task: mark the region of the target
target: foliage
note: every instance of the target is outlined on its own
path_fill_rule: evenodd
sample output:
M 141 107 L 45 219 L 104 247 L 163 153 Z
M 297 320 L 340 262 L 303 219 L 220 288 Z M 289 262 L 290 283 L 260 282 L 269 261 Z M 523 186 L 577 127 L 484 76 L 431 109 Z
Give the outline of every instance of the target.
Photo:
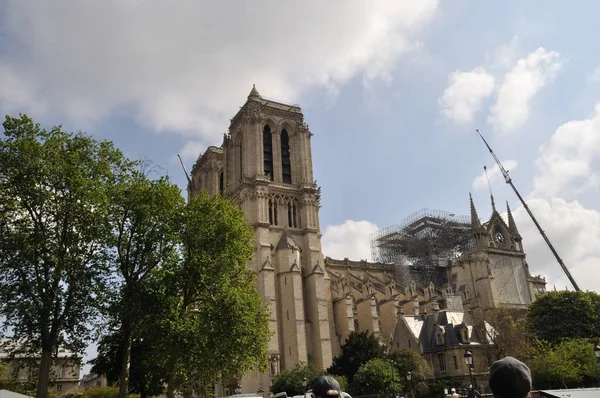
M 110 244 L 112 248 L 111 264 L 114 272 L 120 277 L 121 282 L 110 312 L 111 317 L 118 328 L 121 341 L 119 362 L 120 398 L 128 394 L 129 378 L 128 373 L 132 338 L 143 325 L 141 321 L 146 307 L 141 295 L 144 281 L 154 269 L 174 260 L 178 241 L 177 237 L 176 222 L 183 206 L 183 199 L 179 192 L 179 188 L 166 178 L 151 180 L 142 172 L 135 170 L 127 174 L 111 192 L 111 210 L 109 217 L 112 233 Z
M 267 366 L 267 344 L 270 337 L 269 317 L 256 287 L 256 275 L 245 267 L 251 257 L 253 231 L 245 222 L 243 213 L 228 200 L 219 196 L 211 197 L 204 193 L 193 197 L 185 209 L 180 223 L 183 252 L 182 259 L 165 270 L 155 287 L 155 294 L 164 305 L 158 326 L 165 336 L 161 342 L 167 369 L 168 396 L 172 397 L 177 387 L 209 390 L 214 381 L 258 368 L 264 370 Z
M 449 392 L 456 381 L 449 378 L 439 378 L 428 382 L 424 391 L 420 392 L 418 396 L 421 398 L 438 398 L 444 395 L 444 391 L 446 388 Z
M 110 208 L 109 191 L 119 173 L 131 165 L 110 142 L 98 142 L 81 133 L 73 134 L 64 132 L 57 126 L 47 132 L 25 115 L 18 118 L 7 117 L 4 123 L 4 137 L 0 142 L 0 258 L 0 314 L 5 318 L 4 327 L 10 328 L 14 338 L 24 342 L 22 350 L 41 355 L 36 397 L 43 398 L 47 396 L 52 353 L 60 344 L 77 352 L 82 350 L 90 336 L 87 325 L 96 315 L 96 307 L 104 293 L 107 258 L 105 249 L 108 235 L 107 218 Z
M 537 338 L 553 344 L 557 344 L 566 339 L 585 338 L 600 338 L 600 295 L 594 292 L 550 291 L 530 305 L 527 319 L 529 331 Z
M 68 394 L 62 397 L 65 398 L 118 398 L 119 394 L 119 387 L 93 387 L 88 389 L 82 390 L 78 390 L 74 393 Z M 131 398 L 139 398 L 139 395 L 133 394 L 129 394 L 128 397 Z
M 354 376 L 360 367 L 372 359 L 385 357 L 385 351 L 378 339 L 373 335 L 365 331 L 363 332 L 351 332 L 348 336 L 343 346 L 340 355 L 333 359 L 333 363 L 328 370 L 330 374 L 345 376 L 350 384 L 352 384 Z
M 314 364 L 301 362 L 293 368 L 282 372 L 275 376 L 273 379 L 271 387 L 271 392 L 274 394 L 285 391 L 289 397 L 296 395 L 304 395 L 305 389 L 302 384 L 304 378 L 306 379 L 308 384 L 308 388 L 310 388 L 310 384 L 314 378 L 325 374 L 325 370 L 317 368 Z
M 339 375 L 332 375 L 326 374 L 329 376 L 333 377 L 340 385 L 341 390 L 345 392 L 349 391 L 349 384 L 345 376 Z
M 131 351 L 129 389 L 131 393 L 139 394 L 142 398 L 161 395 L 164 391 L 164 382 L 165 370 L 161 362 L 155 357 L 156 351 L 153 347 L 152 341 L 154 341 L 153 336 L 145 332 L 146 338 L 136 337 L 132 340 Z M 122 354 L 122 346 L 123 342 L 121 336 L 117 331 L 111 334 L 107 334 L 103 336 L 98 345 L 98 356 L 90 362 L 93 365 L 91 369 L 92 373 L 105 375 L 109 385 L 115 385 L 119 383 L 120 377 Z
M 494 360 L 498 360 L 506 356 L 521 357 L 528 355 L 531 348 L 527 328 L 526 318 L 527 314 L 526 310 L 507 308 L 495 308 L 491 309 L 474 311 L 474 319 L 482 326 L 478 329 L 485 332 L 485 340 L 492 343 L 487 347 Z M 491 330 L 483 326 L 483 322 L 487 322 L 492 328 Z
M 532 372 L 534 385 L 539 388 L 565 388 L 569 385 L 573 386 L 577 385 L 586 379 L 592 379 L 594 382 L 600 378 L 600 364 L 593 351 L 593 344 L 587 340 L 583 339 L 564 340 L 560 345 L 553 346 L 545 342 L 537 342 L 534 347 L 532 358 L 528 362 Z
M 397 393 L 403 389 L 402 381 L 397 371 L 389 360 L 378 358 L 370 360 L 359 368 L 351 384 L 351 392 L 355 395 L 384 395 Z
M 0 389 L 4 388 L 4 386 L 8 384 L 9 380 L 8 368 L 6 364 L 2 362 L 0 362 Z
M 392 364 L 401 378 L 405 378 L 409 371 L 411 374 L 411 386 L 414 388 L 424 387 L 426 378 L 431 377 L 432 371 L 430 366 L 421 355 L 412 350 L 406 349 L 402 349 L 391 353 L 386 357 Z

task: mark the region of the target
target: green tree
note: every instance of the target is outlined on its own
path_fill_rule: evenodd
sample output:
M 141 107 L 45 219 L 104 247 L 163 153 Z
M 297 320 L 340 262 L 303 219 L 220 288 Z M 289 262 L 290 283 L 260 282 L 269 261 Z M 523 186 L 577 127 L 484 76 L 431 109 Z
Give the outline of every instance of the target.
M 538 339 L 547 341 L 553 344 L 557 344 L 566 339 L 583 338 L 600 338 L 600 295 L 594 292 L 550 291 L 534 302 L 529 308 L 527 319 L 530 333 Z
M 143 398 L 161 395 L 164 391 L 164 381 L 165 371 L 161 361 L 156 359 L 158 353 L 154 346 L 154 336 L 144 330 L 138 331 L 146 335 L 146 338 L 136 337 L 132 338 L 129 377 L 129 389 L 131 393 L 138 394 Z M 118 385 L 120 378 L 123 340 L 118 330 L 111 334 L 107 334 L 102 337 L 98 345 L 98 356 L 91 361 L 93 373 L 106 376 L 109 385 Z
M 575 386 L 587 379 L 591 381 L 595 385 L 600 375 L 600 365 L 593 352 L 593 344 L 589 341 L 585 339 L 573 339 L 571 340 L 565 340 L 561 343 L 555 346 L 545 342 L 537 342 L 534 348 L 532 357 L 528 362 L 531 368 L 534 384 L 539 387 L 554 388 L 566 388 L 570 385 Z
M 414 388 L 419 388 L 425 385 L 425 380 L 432 375 L 432 371 L 430 365 L 425 361 L 421 355 L 412 350 L 406 349 L 402 349 L 388 354 L 387 358 L 392 364 L 398 373 L 401 379 L 404 380 L 409 371 L 411 374 L 411 386 Z
M 119 329 L 121 340 L 120 348 L 119 397 L 124 398 L 129 392 L 129 374 L 132 338 L 143 324 L 141 320 L 147 308 L 140 294 L 145 280 L 155 268 L 163 266 L 165 262 L 174 260 L 178 240 L 176 222 L 184 204 L 178 188 L 165 177 L 154 180 L 150 180 L 145 173 L 135 170 L 125 176 L 112 190 L 110 219 L 112 234 L 110 245 L 113 249 L 111 259 L 113 270 L 120 278 L 120 285 L 111 309 L 111 316 Z
M 296 395 L 304 395 L 305 391 L 303 384 L 303 380 L 306 379 L 307 383 L 307 388 L 310 388 L 310 384 L 313 379 L 326 373 L 323 369 L 317 368 L 314 364 L 301 362 L 291 369 L 282 372 L 275 376 L 272 382 L 271 391 L 274 395 L 280 392 L 286 392 L 289 397 Z
M 354 376 L 360 367 L 372 359 L 385 357 L 385 351 L 377 337 L 365 331 L 366 332 L 351 332 L 348 336 L 343 346 L 340 355 L 335 358 L 328 372 L 334 375 L 343 375 L 351 385 Z
M 379 395 L 379 396 L 397 393 L 403 389 L 403 385 L 400 376 L 392 363 L 387 359 L 376 358 L 369 361 L 360 367 L 351 384 L 351 390 L 353 394 L 358 395 Z
M 98 142 L 81 133 L 72 134 L 55 127 L 49 131 L 43 129 L 24 114 L 19 118 L 7 117 L 4 123 L 4 137 L 0 143 L 0 253 L 0 313 L 4 318 L 4 326 L 11 329 L 12 337 L 23 342 L 22 350 L 41 355 L 36 397 L 45 398 L 48 393 L 52 355 L 61 344 L 77 352 L 83 350 L 90 335 L 89 323 L 97 314 L 96 308 L 104 292 L 106 276 L 108 272 L 106 246 L 109 231 L 106 221 L 110 210 L 109 192 L 117 174 L 131 165 L 110 142 Z
M 508 308 L 495 308 L 484 310 L 479 309 L 473 311 L 474 318 L 480 327 L 476 328 L 481 334 L 479 337 L 489 342 L 487 349 L 494 359 L 497 360 L 507 356 L 520 357 L 527 356 L 530 350 L 530 339 L 527 328 L 527 310 Z M 487 327 L 484 323 L 490 324 L 491 328 Z
M 256 286 L 256 274 L 245 268 L 252 255 L 253 230 L 245 222 L 243 212 L 226 199 L 219 196 L 211 197 L 204 193 L 193 197 L 185 209 L 181 221 L 182 259 L 171 268 L 165 270 L 162 283 L 156 284 L 158 295 L 167 306 L 165 316 L 161 316 L 161 324 L 166 336 L 161 342 L 167 370 L 167 397 L 172 398 L 176 388 L 209 389 L 218 378 L 225 378 L 257 368 L 265 370 L 268 364 L 267 345 L 270 336 L 269 317 Z

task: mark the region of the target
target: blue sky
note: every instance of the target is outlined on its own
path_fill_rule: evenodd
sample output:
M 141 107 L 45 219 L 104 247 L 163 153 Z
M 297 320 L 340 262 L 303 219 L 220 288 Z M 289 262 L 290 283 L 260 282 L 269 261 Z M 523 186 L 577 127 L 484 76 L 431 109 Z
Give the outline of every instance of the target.
M 498 207 L 504 210 L 506 199 L 515 211 L 532 273 L 545 275 L 551 287 L 564 288 L 568 282 L 511 190 L 501 181 L 491 158 L 476 137 L 475 129 L 481 129 L 505 165 L 511 167 L 513 179 L 582 288 L 600 291 L 600 215 L 598 161 L 600 153 L 600 54 L 597 43 L 599 6 L 592 2 L 528 1 L 481 2 L 476 0 L 366 1 L 307 1 L 290 4 L 269 0 L 244 3 L 223 0 L 166 2 L 146 0 L 88 2 L 66 1 L 50 4 L 40 1 L 7 0 L 0 4 L 0 114 L 27 113 L 45 125 L 60 124 L 71 130 L 83 130 L 99 138 L 112 140 L 130 156 L 150 158 L 183 187 L 185 180 L 175 155 L 180 152 L 189 168 L 205 146 L 219 144 L 231 118 L 241 106 L 254 83 L 263 96 L 300 104 L 313 134 L 314 175 L 323 191 L 321 217 L 324 254 L 334 257 L 370 258 L 369 235 L 380 227 L 401 222 L 404 217 L 424 207 L 444 209 L 457 214 L 468 214 L 468 194 L 472 191 L 481 218 L 487 218 L 491 210 L 486 179 L 479 178 L 486 164 Z

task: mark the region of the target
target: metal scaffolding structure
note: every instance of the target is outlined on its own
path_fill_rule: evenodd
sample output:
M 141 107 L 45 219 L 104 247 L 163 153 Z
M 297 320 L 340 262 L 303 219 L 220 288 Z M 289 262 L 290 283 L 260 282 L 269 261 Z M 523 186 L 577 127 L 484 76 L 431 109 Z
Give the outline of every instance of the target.
M 396 265 L 396 275 L 404 284 L 410 280 L 414 281 L 417 285 L 426 286 L 432 281 L 438 289 L 447 283 L 447 267 L 453 259 L 458 257 L 463 253 L 472 250 L 474 244 L 471 226 L 470 217 L 457 215 L 445 211 L 425 208 L 408 216 L 398 225 L 389 226 L 378 231 L 370 237 L 373 261 Z

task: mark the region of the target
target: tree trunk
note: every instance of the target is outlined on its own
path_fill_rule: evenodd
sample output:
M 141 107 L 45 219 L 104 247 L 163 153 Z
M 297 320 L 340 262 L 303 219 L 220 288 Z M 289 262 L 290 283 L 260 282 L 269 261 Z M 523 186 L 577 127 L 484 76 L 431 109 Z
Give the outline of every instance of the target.
M 120 382 L 119 389 L 119 398 L 125 398 L 128 396 L 129 386 L 129 371 L 130 367 L 131 345 L 132 334 L 131 329 L 129 326 L 128 321 L 123 321 L 122 329 L 123 343 L 121 354 L 120 372 L 119 377 Z
M 169 362 L 168 368 L 167 381 L 167 387 L 166 398 L 174 398 L 175 386 L 175 361 L 173 357 Z
M 38 372 L 38 380 L 36 394 L 36 398 L 46 398 L 48 394 L 48 390 L 50 377 L 50 370 L 52 362 L 52 351 L 48 349 L 44 348 L 42 350 L 41 359 Z

